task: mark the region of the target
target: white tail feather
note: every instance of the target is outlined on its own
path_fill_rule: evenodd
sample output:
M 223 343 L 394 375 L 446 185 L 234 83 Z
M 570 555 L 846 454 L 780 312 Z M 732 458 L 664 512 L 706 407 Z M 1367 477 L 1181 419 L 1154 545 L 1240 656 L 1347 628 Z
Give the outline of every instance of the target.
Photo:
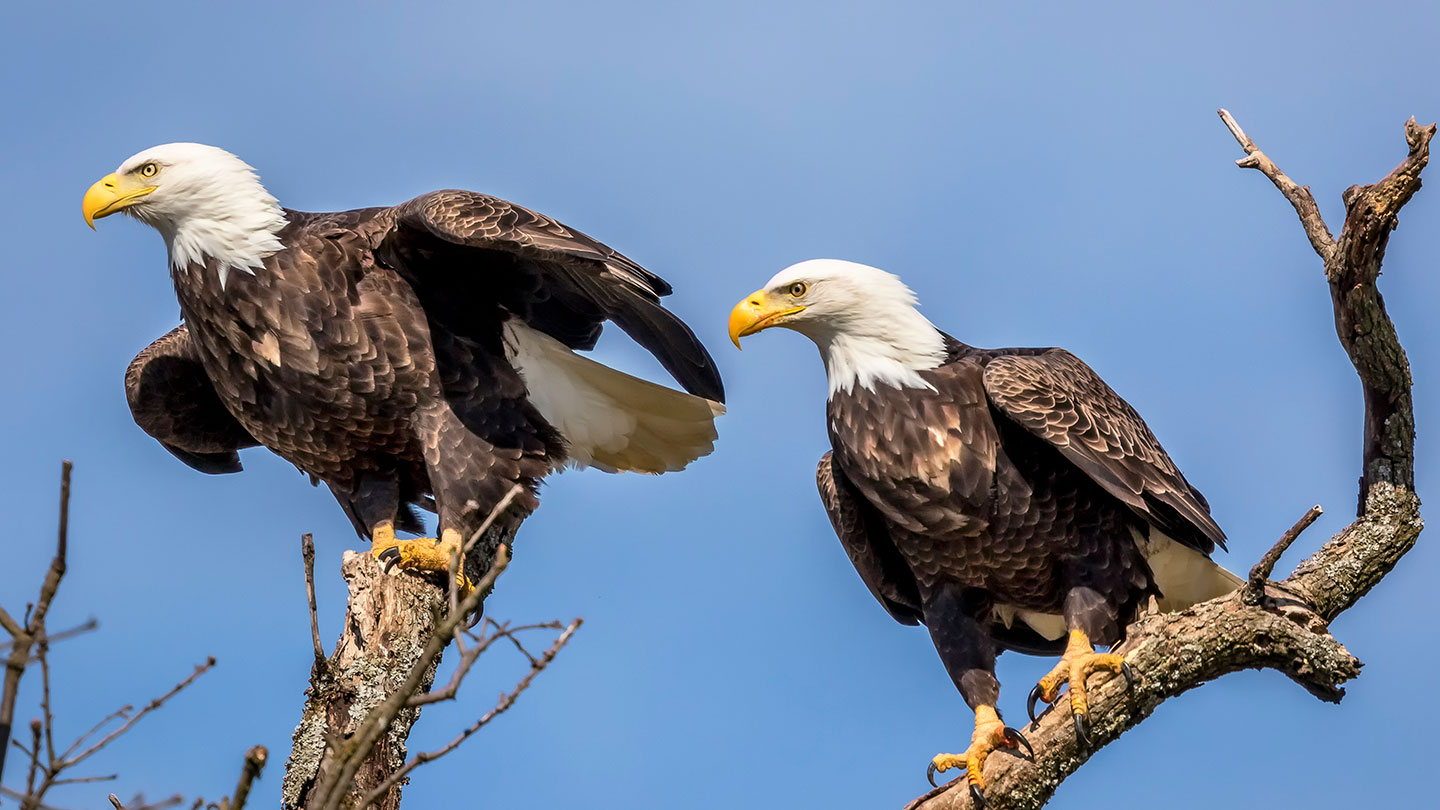
M 1176 541 L 1151 527 L 1148 539 L 1137 530 L 1132 530 L 1135 540 L 1151 569 L 1156 585 L 1163 595 L 1155 601 L 1162 612 L 1172 612 L 1229 593 L 1242 585 L 1244 580 L 1220 566 L 1200 552 Z M 1064 637 L 1067 631 L 1063 615 L 1040 613 L 998 603 L 993 609 L 993 616 L 1008 628 L 1017 620 L 1028 626 L 1042 637 L 1053 641 Z
M 566 440 L 570 464 L 581 467 L 593 467 L 609 472 L 628 471 L 650 473 L 676 471 L 712 451 L 717 434 L 713 421 L 726 410 L 721 404 L 628 375 L 575 353 L 558 341 L 512 318 L 504 327 L 507 357 L 525 380 L 531 403 Z
M 1157 600 L 1160 610 L 1167 612 L 1181 610 L 1192 605 L 1229 593 L 1243 584 L 1244 580 L 1225 569 L 1197 550 L 1176 541 L 1152 527 L 1147 538 L 1134 529 L 1135 539 L 1146 559 L 1162 596 Z

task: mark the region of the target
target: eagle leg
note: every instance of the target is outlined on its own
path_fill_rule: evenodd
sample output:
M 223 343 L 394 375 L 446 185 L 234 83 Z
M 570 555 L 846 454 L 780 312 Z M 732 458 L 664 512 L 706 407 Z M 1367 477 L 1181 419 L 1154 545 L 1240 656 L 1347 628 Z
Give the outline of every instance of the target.
M 1068 686 L 1071 710 L 1076 726 L 1077 738 L 1081 744 L 1087 747 L 1091 745 L 1088 720 L 1088 696 L 1086 682 L 1089 676 L 1100 670 L 1121 674 L 1126 678 L 1127 686 L 1133 687 L 1134 673 L 1120 654 L 1095 652 L 1089 637 L 1082 629 L 1071 629 L 1066 650 L 1057 665 L 1032 688 L 1027 704 L 1027 711 L 1032 721 L 1036 721 L 1035 707 L 1038 701 L 1053 705 L 1059 698 L 1061 690 Z
M 994 706 L 982 704 L 975 709 L 975 728 L 970 745 L 963 754 L 939 754 L 933 758 L 927 770 L 927 778 L 932 786 L 936 786 L 935 774 L 955 768 L 964 768 L 973 803 L 976 809 L 985 807 L 983 766 L 990 753 L 998 749 L 1025 750 L 1024 758 L 1033 762 L 1034 752 L 1028 741 L 1019 731 L 1004 724 Z
M 446 573 L 450 570 L 452 560 L 462 547 L 462 537 L 456 529 L 445 529 L 439 538 L 418 538 L 410 540 L 396 539 L 392 522 L 386 521 L 376 526 L 372 531 L 372 552 L 383 565 L 387 573 L 393 568 L 418 571 L 430 571 Z M 466 574 L 462 563 L 457 574 L 457 585 L 462 596 L 468 594 L 474 585 Z
M 941 584 L 928 593 L 924 601 L 924 621 L 942 661 L 964 700 L 975 711 L 975 726 L 970 745 L 963 754 L 940 754 L 932 759 L 927 769 L 927 778 L 934 787 L 936 773 L 956 768 L 964 768 L 972 802 L 977 809 L 985 806 L 983 766 L 990 753 L 1002 749 L 1026 751 L 1022 756 L 1033 761 L 1033 748 L 1020 732 L 1004 725 L 996 709 L 999 695 L 999 684 L 994 675 L 995 644 L 976 617 L 987 610 L 978 593 L 953 584 Z

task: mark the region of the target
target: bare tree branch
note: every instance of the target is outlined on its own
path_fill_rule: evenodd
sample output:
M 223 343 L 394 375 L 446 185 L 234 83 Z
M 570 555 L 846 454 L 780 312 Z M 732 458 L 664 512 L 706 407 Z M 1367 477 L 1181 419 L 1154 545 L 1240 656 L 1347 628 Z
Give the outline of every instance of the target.
M 336 810 L 342 806 L 356 808 L 362 801 L 386 810 L 399 808 L 401 788 L 408 780 L 399 771 L 410 772 L 405 742 L 423 706 L 453 698 L 478 658 L 500 638 L 509 638 L 531 663 L 531 670 L 499 711 L 504 711 L 581 624 L 579 618 L 568 627 L 556 621 L 515 626 L 487 620 L 484 633 L 470 630 L 486 597 L 507 565 L 515 523 L 495 523 L 523 489 L 513 487 L 451 559 L 449 587 L 436 588 L 427 578 L 387 574 L 370 554 L 347 553 L 341 568 L 350 590 L 344 629 L 324 671 L 314 672 L 282 787 L 282 807 L 288 810 Z M 482 537 L 495 545 L 494 558 L 483 575 L 463 596 L 456 586 L 461 569 Z M 531 656 L 516 635 L 543 629 L 557 630 L 562 641 L 543 660 Z M 446 686 L 430 692 L 442 651 L 453 641 L 460 657 Z M 479 731 L 476 725 L 462 739 Z
M 100 623 L 92 617 L 80 625 L 54 633 L 48 633 L 44 636 L 35 639 L 36 642 L 53 643 L 66 640 L 98 629 Z M 15 642 L 0 643 L 0 651 L 10 650 Z
M 1227 127 L 1246 153 L 1246 157 L 1236 160 L 1236 166 L 1255 169 L 1268 177 L 1294 207 L 1313 248 L 1325 262 L 1329 262 L 1335 250 L 1335 241 L 1324 221 L 1308 186 L 1299 186 L 1286 175 L 1254 144 L 1227 110 L 1221 108 L 1218 113 Z
M 45 638 L 44 620 L 66 569 L 66 558 L 68 543 L 68 516 L 72 462 L 64 459 L 62 466 L 59 527 L 56 553 L 40 589 L 40 595 L 32 610 L 28 610 L 23 625 L 17 622 L 0 607 L 0 622 L 12 637 L 10 652 L 7 658 L 4 682 L 0 692 L 0 777 L 3 777 L 6 754 L 8 750 L 20 680 L 32 656 L 32 650 L 38 639 Z
M 137 713 L 119 727 L 91 746 L 59 763 L 61 768 L 73 767 L 102 749 L 111 742 L 127 733 L 131 728 L 148 714 L 161 707 L 166 702 L 189 686 L 198 678 L 214 667 L 216 660 L 212 655 L 203 664 L 197 665 L 192 673 L 164 694 L 152 700 Z
M 62 753 L 55 753 L 55 719 L 49 651 L 52 643 L 95 629 L 99 625 L 93 618 L 81 625 L 59 633 L 50 634 L 44 624 L 67 569 L 70 486 L 72 464 L 65 460 L 62 465 L 60 504 L 56 552 L 42 583 L 37 601 L 27 608 L 23 622 L 16 622 L 9 613 L 0 608 L 0 624 L 10 633 L 4 690 L 0 698 L 0 776 L 3 776 L 4 753 L 12 745 L 29 759 L 23 793 L 0 785 L 0 795 L 18 799 L 21 810 L 54 810 L 46 801 L 47 792 L 56 787 L 116 780 L 116 774 L 68 776 L 67 772 L 127 733 L 140 720 L 190 685 L 216 662 L 212 656 L 183 681 L 133 714 L 131 705 L 110 714 L 72 742 Z M 41 674 L 40 716 L 30 722 L 31 742 L 29 748 L 9 738 L 20 678 L 31 662 L 38 662 Z M 183 799 L 178 795 L 157 804 L 149 804 L 137 797 L 132 810 L 159 810 L 179 804 Z M 92 739 L 118 719 L 125 722 L 92 744 Z M 109 797 L 114 807 L 124 807 L 114 795 Z M 248 791 L 249 780 L 242 776 L 242 783 Z M 196 808 L 205 803 L 197 799 Z
M 302 537 L 302 552 L 311 635 L 316 667 L 323 668 L 327 662 L 327 657 L 320 637 L 314 576 L 314 566 L 315 552 L 312 535 L 306 532 Z
M 496 717 L 509 709 L 520 695 L 527 689 L 534 678 L 552 662 L 583 622 L 579 617 L 570 623 L 541 657 L 531 659 L 531 669 L 510 692 L 502 694 L 495 706 L 444 746 L 436 751 L 419 753 L 367 795 L 355 806 L 354 810 L 364 810 L 382 800 L 391 789 L 401 784 L 413 770 L 424 764 L 434 761 L 453 751 Z
M 1323 508 L 1317 504 L 1307 511 L 1251 569 L 1244 594 L 1244 602 L 1249 605 L 1258 605 L 1264 596 L 1266 584 L 1280 558 L 1306 528 L 1314 523 L 1323 512 Z
M 1236 164 L 1262 172 L 1293 205 L 1316 253 L 1322 258 L 1331 291 L 1337 334 L 1360 378 L 1365 402 L 1364 459 L 1357 520 L 1334 536 L 1281 583 L 1264 583 L 1285 548 L 1319 513 L 1314 509 L 1291 528 L 1252 571 L 1252 581 L 1263 585 L 1263 596 L 1254 585 L 1174 614 L 1148 614 L 1127 628 L 1127 638 L 1117 649 L 1140 677 L 1132 693 L 1127 693 L 1123 679 L 1112 678 L 1091 689 L 1092 749 L 1077 746 L 1071 719 L 1056 711 L 1044 716 L 1026 733 L 1036 752 L 1034 764 L 1012 757 L 991 757 L 986 765 L 987 801 L 994 810 L 1031 809 L 1045 805 L 1059 784 L 1100 748 L 1146 718 L 1160 703 L 1227 673 L 1245 669 L 1276 669 L 1324 701 L 1338 701 L 1344 694 L 1341 685 L 1359 674 L 1361 664 L 1328 632 L 1328 623 L 1379 582 L 1414 544 L 1423 526 L 1414 487 L 1414 421 L 1409 364 L 1376 286 L 1387 241 L 1399 211 L 1418 188 L 1436 126 L 1419 127 L 1412 118 L 1404 127 L 1409 154 L 1379 183 L 1345 191 L 1346 219 L 1338 240 L 1331 236 L 1308 189 L 1294 183 L 1252 142 L 1226 110 L 1219 114 L 1247 155 Z M 918 798 L 907 806 L 916 810 L 955 810 L 972 804 L 961 779 Z
M 268 750 L 263 746 L 257 745 L 247 750 L 244 757 L 241 774 L 235 790 L 230 798 L 222 800 L 214 806 L 220 810 L 243 810 L 254 781 L 258 779 L 268 760 Z
M 444 648 L 448 644 L 455 629 L 477 610 L 498 577 L 507 567 L 509 560 L 508 546 L 502 545 L 497 551 L 488 571 L 459 605 L 458 609 L 450 613 L 435 626 L 423 650 L 398 689 L 367 714 L 340 753 L 341 757 L 329 772 L 330 777 L 322 782 L 326 790 L 319 810 L 337 810 L 355 782 L 355 776 L 383 735 L 389 730 L 396 717 L 415 693 L 423 688 L 422 683 L 433 679 L 434 669 Z

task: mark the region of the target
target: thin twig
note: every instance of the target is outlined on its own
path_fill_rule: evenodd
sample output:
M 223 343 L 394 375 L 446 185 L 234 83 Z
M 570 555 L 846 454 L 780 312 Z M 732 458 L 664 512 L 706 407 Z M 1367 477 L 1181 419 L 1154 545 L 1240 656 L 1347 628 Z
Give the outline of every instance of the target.
M 53 739 L 54 719 L 51 700 L 51 682 L 48 658 L 48 643 L 42 642 L 36 646 L 36 656 L 41 666 L 42 688 L 41 706 L 44 730 L 44 739 L 48 761 L 52 767 L 56 763 L 56 759 Z
M 31 748 L 26 752 L 30 758 L 30 764 L 27 772 L 26 785 L 26 794 L 33 795 L 37 778 L 40 768 L 40 760 L 39 753 L 43 732 L 42 723 L 37 720 L 31 722 L 30 727 L 32 734 Z M 53 764 L 53 754 L 50 760 Z M 16 743 L 17 747 L 23 748 Z
M 118 779 L 118 774 L 103 775 L 57 779 L 51 782 L 51 786 L 58 786 L 76 784 L 94 783 L 108 781 L 113 781 Z
M 38 642 L 53 643 L 66 640 L 98 629 L 98 621 L 92 617 L 82 624 L 56 633 L 49 633 L 43 636 L 37 637 L 34 641 Z M 0 653 L 13 648 L 14 641 L 0 643 Z
M 246 801 L 254 781 L 258 779 L 268 760 L 268 749 L 263 746 L 257 745 L 248 750 L 245 755 L 241 773 L 237 786 L 231 798 L 223 806 L 228 810 L 243 810 Z
M 1300 218 L 1302 226 L 1314 250 L 1326 263 L 1330 262 L 1336 249 L 1335 241 L 1324 221 L 1308 186 L 1300 186 L 1288 177 L 1244 132 L 1230 113 L 1222 108 L 1217 111 L 1223 122 L 1246 153 L 1246 157 L 1236 160 L 1236 166 L 1255 169 L 1268 177 L 1292 205 Z
M 511 629 L 492 620 L 497 632 L 477 640 L 477 646 L 466 649 L 461 644 L 462 655 L 450 679 L 444 688 L 426 693 L 413 695 L 406 705 L 413 707 L 418 707 L 454 699 L 458 693 L 459 686 L 475 662 L 495 641 L 503 637 L 509 639 L 527 658 L 532 667 L 539 661 L 527 652 L 516 637 L 517 633 L 541 629 L 560 630 L 566 626 L 557 621 L 525 625 Z
M 56 553 L 42 583 L 38 602 L 27 608 L 23 625 L 16 623 L 10 615 L 0 609 L 0 621 L 11 634 L 13 641 L 9 654 L 6 659 L 4 684 L 0 691 L 0 774 L 4 773 L 4 764 L 8 750 L 20 680 L 31 659 L 31 649 L 37 640 L 46 637 L 44 622 L 61 580 L 65 574 L 68 543 L 68 514 L 73 464 L 68 460 L 63 460 L 62 467 L 59 525 Z
M 367 795 L 355 806 L 355 810 L 363 810 L 383 798 L 387 792 L 404 779 L 419 766 L 442 757 L 454 750 L 495 718 L 509 709 L 520 695 L 528 688 L 535 677 L 547 667 L 583 623 L 583 619 L 577 618 L 569 624 L 552 645 L 541 657 L 533 662 L 530 670 L 511 692 L 502 694 L 496 705 L 444 746 L 432 752 L 421 752 L 407 762 Z
M 0 796 L 7 797 L 22 802 L 28 802 L 25 806 L 29 810 L 63 810 L 37 801 L 32 796 L 0 785 Z
M 455 670 L 446 686 L 441 689 L 421 694 L 413 694 L 406 703 L 407 707 L 417 708 L 434 703 L 453 699 L 458 693 L 458 688 L 475 662 L 489 647 L 495 637 L 485 639 L 474 647 L 466 649 L 462 647 L 462 653 Z M 458 637 L 455 642 L 460 645 Z
M 449 569 L 450 582 L 448 596 L 450 609 L 453 614 L 459 608 L 458 584 L 459 580 L 458 575 L 463 561 L 484 534 L 509 507 L 513 501 L 523 490 L 521 485 L 515 484 L 506 493 L 462 546 L 452 553 Z
M 6 611 L 0 606 L 0 627 L 2 627 L 14 638 L 23 634 L 23 630 L 20 624 Z
M 315 550 L 312 535 L 306 532 L 302 537 L 302 553 L 313 650 L 317 671 L 324 671 L 328 663 L 328 657 L 325 653 L 319 630 L 316 593 L 314 575 Z
M 89 730 L 75 739 L 72 743 L 59 757 L 63 761 L 69 758 L 72 753 L 80 748 L 86 741 L 97 733 L 105 726 L 117 719 L 127 719 L 134 706 L 126 705 L 104 717 Z
M 65 459 L 62 463 L 62 472 L 57 549 L 50 568 L 43 583 L 31 622 L 32 632 L 43 628 L 44 621 L 60 583 L 66 571 L 68 542 L 68 517 L 73 465 L 71 461 Z
M 1317 504 L 1306 512 L 1251 569 L 1243 598 L 1246 604 L 1259 604 L 1264 594 L 1265 584 L 1282 555 L 1288 549 L 1304 530 L 1314 523 L 1323 512 L 1323 508 Z
M 61 767 L 67 768 L 78 764 L 101 749 L 115 739 L 125 734 L 141 719 L 149 713 L 159 708 L 167 701 L 186 688 L 215 665 L 216 659 L 210 655 L 204 664 L 198 665 L 190 675 L 164 694 L 152 700 L 137 713 L 126 721 L 122 726 L 108 734 L 93 745 L 61 763 Z

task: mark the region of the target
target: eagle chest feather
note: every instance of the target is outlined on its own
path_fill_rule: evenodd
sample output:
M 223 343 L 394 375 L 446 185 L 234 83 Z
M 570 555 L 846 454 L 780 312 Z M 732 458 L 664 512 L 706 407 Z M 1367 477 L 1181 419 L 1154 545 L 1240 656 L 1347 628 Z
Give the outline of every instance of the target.
M 204 367 L 224 405 L 253 436 L 301 468 L 322 477 L 346 476 L 369 455 L 413 455 L 409 418 L 434 373 L 426 335 L 408 335 L 406 321 L 423 331 L 424 319 L 410 313 L 419 308 L 398 278 L 385 290 L 384 272 L 360 273 L 368 263 L 368 253 L 352 240 L 316 237 L 297 240 L 295 245 L 269 257 L 253 274 L 231 273 L 223 289 L 212 266 L 196 263 L 175 272 L 177 295 Z
M 960 361 L 923 374 L 932 388 L 895 388 L 884 385 L 837 394 L 830 402 L 831 436 L 837 459 L 855 487 L 883 516 L 897 549 L 924 590 L 941 581 L 956 581 L 990 591 L 997 599 L 1037 608 L 1058 608 L 1063 593 L 1057 573 L 1070 561 L 1082 558 L 1111 570 L 1132 568 L 1135 564 L 1125 511 L 1053 451 L 995 413 L 987 396 L 980 362 Z
M 964 386 L 947 384 L 934 388 L 899 388 L 883 385 L 837 393 L 829 402 L 831 439 L 839 461 L 856 486 L 894 527 L 908 533 L 955 539 L 980 536 L 987 528 L 989 507 L 993 501 L 997 440 L 983 395 Z

